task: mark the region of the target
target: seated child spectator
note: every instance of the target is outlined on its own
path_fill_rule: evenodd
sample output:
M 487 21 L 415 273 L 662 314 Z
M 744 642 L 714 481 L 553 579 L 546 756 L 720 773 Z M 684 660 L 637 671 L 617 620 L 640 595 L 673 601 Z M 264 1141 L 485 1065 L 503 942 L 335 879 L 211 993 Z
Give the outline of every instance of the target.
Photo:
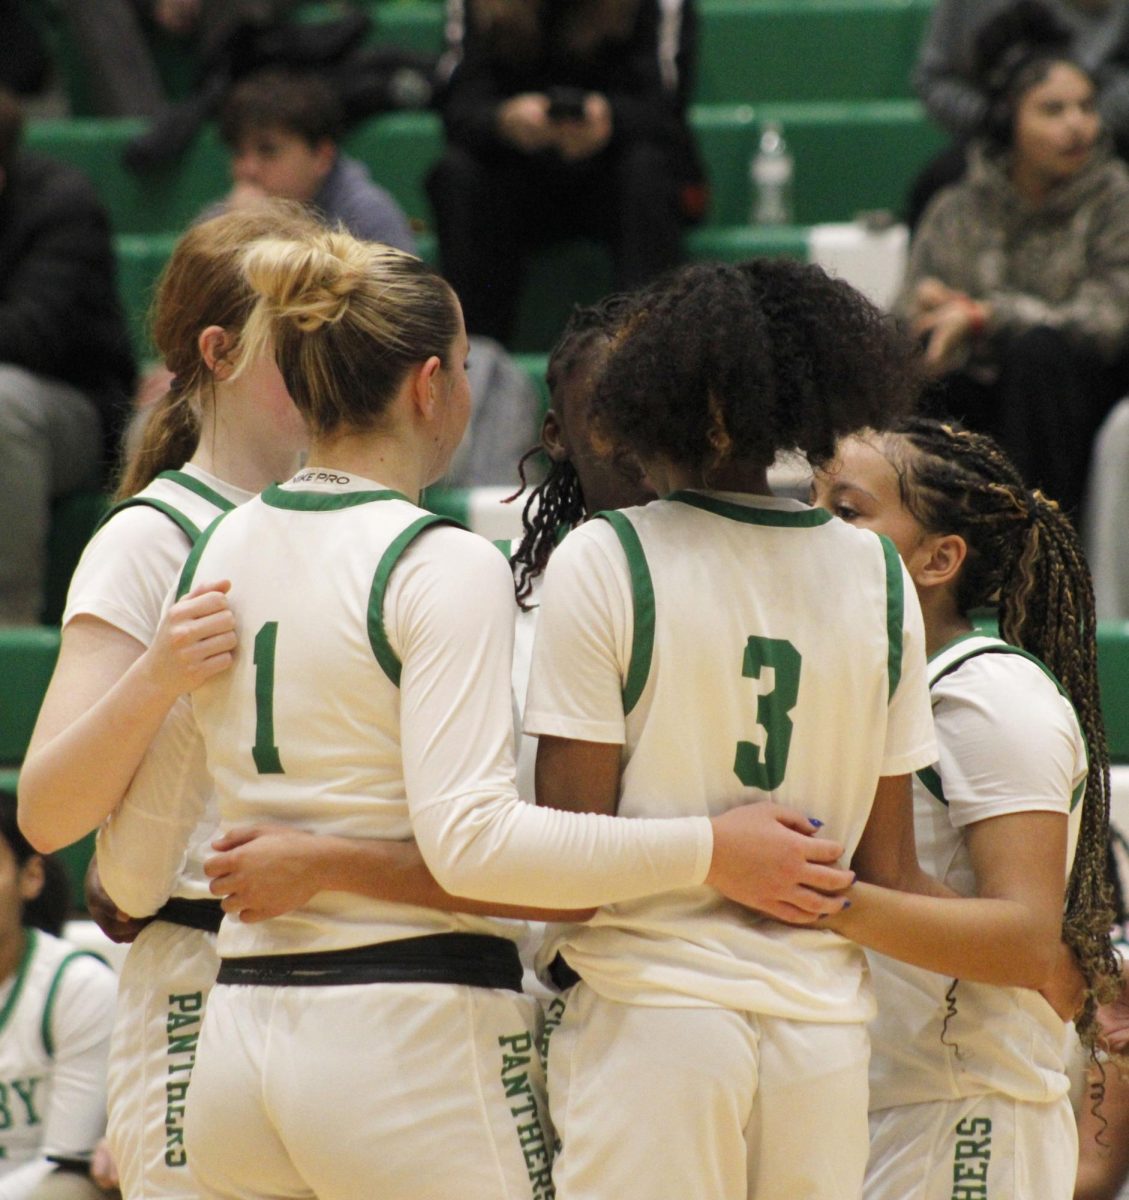
M 310 204 L 328 224 L 342 223 L 358 239 L 383 242 L 412 253 L 416 245 L 407 219 L 391 195 L 373 181 L 365 165 L 341 152 L 342 112 L 331 86 L 316 76 L 270 70 L 250 75 L 234 87 L 220 112 L 220 134 L 232 154 L 231 167 L 234 185 L 225 203 L 227 207 L 249 204 L 265 197 L 295 200 Z

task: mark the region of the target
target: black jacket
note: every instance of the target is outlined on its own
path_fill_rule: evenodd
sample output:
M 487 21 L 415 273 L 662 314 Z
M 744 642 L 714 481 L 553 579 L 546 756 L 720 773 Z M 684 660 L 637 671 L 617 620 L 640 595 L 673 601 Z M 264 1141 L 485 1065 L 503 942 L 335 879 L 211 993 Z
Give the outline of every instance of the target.
M 29 152 L 18 153 L 0 191 L 0 361 L 77 386 L 99 406 L 109 440 L 116 432 L 122 402 L 129 396 L 135 381 L 135 365 L 122 306 L 117 292 L 115 257 L 108 218 L 89 180 L 75 168 Z
M 615 141 L 647 140 L 661 144 L 680 143 L 686 136 L 684 112 L 693 85 L 697 24 L 694 0 L 664 6 L 657 0 L 641 0 L 625 36 L 604 41 L 584 53 L 572 51 L 561 34 L 564 23 L 572 19 L 575 0 L 546 0 L 538 9 L 539 45 L 518 60 L 498 48 L 482 25 L 476 0 L 462 0 L 448 4 L 448 44 L 442 68 L 449 74 L 439 103 L 450 142 L 482 157 L 513 152 L 496 133 L 497 107 L 507 98 L 526 91 L 543 92 L 556 85 L 604 93 L 612 106 Z

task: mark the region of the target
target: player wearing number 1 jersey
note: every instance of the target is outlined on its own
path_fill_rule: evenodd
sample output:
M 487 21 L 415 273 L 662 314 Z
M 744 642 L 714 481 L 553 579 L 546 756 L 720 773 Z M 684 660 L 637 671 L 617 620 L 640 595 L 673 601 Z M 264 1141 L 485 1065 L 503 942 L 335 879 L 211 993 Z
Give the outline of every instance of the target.
M 243 270 L 260 297 L 243 337 L 250 362 L 269 344 L 311 435 L 308 465 L 298 476 L 220 519 L 193 549 L 180 584 L 211 596 L 228 581 L 241 646 L 232 663 L 192 695 L 223 822 L 271 822 L 367 840 L 413 836 L 438 883 L 456 895 L 501 902 L 579 906 L 710 881 L 738 899 L 776 895 L 762 886 L 778 850 L 792 845 L 804 818 L 772 806 L 748 806 L 714 817 L 634 822 L 540 810 L 519 801 L 513 782 L 511 702 L 512 576 L 495 547 L 465 530 L 450 528 L 415 506 L 419 491 L 443 472 L 466 426 L 469 407 L 462 312 L 448 285 L 413 257 L 332 231 L 305 239 L 264 239 L 247 248 Z M 187 1117 L 189 1160 L 203 1195 L 231 1197 L 423 1197 L 493 1200 L 551 1195 L 548 1138 L 540 1122 L 540 1067 L 534 1048 L 535 1003 L 520 994 L 520 962 L 507 929 L 477 916 L 445 914 L 344 889 L 313 894 L 297 911 L 255 924 L 225 920 L 218 936 L 222 963 L 204 1020 Z M 841 887 L 843 873 L 807 862 L 784 894 L 812 904 L 802 884 Z M 807 919 L 842 908 L 842 898 L 817 895 Z M 342 1097 L 360 1097 L 343 1122 L 315 1119 L 340 1108 Z
M 556 550 L 546 576 L 525 724 L 538 737 L 538 801 L 566 806 L 573 795 L 603 792 L 609 810 L 628 817 L 700 815 L 757 796 L 818 811 L 829 831 L 854 855 L 872 813 L 908 799 L 908 774 L 934 757 L 920 611 L 892 544 L 828 520 L 826 514 L 769 494 L 765 472 L 779 449 L 801 447 L 815 458 L 832 450 L 834 429 L 883 419 L 912 390 L 908 352 L 863 298 L 810 266 L 768 262 L 742 268 L 692 267 L 643 296 L 611 356 L 591 411 L 595 428 L 617 449 L 632 452 L 665 499 L 586 523 Z M 546 948 L 578 975 L 549 1051 L 549 1106 L 561 1147 L 554 1176 L 561 1200 L 673 1200 L 690 1192 L 719 1200 L 858 1197 L 866 1159 L 867 1019 L 873 1012 L 861 951 L 833 933 L 760 920 L 703 886 L 604 906 L 588 925 L 558 928 Z

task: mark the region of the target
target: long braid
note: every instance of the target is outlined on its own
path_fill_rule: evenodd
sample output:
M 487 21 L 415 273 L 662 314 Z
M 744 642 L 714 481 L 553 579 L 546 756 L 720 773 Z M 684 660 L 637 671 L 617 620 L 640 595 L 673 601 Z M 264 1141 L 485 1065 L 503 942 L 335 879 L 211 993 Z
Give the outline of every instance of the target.
M 571 462 L 564 460 L 553 463 L 547 476 L 529 495 L 522 512 L 523 536 L 510 561 L 515 577 L 515 597 L 521 608 L 526 609 L 534 580 L 543 573 L 562 529 L 569 530 L 584 521 L 586 513 L 578 475 Z M 524 486 L 524 464 L 532 456 L 542 452 L 536 446 L 522 458 L 519 468 Z
M 991 438 L 949 423 L 911 417 L 893 430 L 911 449 L 900 458 L 903 502 L 927 531 L 960 534 L 969 548 L 956 596 L 962 614 L 987 605 L 997 607 L 1001 638 L 1038 657 L 1060 682 L 1073 703 L 1087 744 L 1089 763 L 1080 834 L 1065 897 L 1063 938 L 1074 952 L 1087 983 L 1086 1007 L 1075 1024 L 1084 1043 L 1091 1048 L 1097 1036 L 1094 1005 L 1114 997 L 1120 990 L 1119 966 L 1109 935 L 1115 913 L 1107 869 L 1109 841 L 1109 755 L 1101 711 L 1097 667 L 1096 621 L 1092 582 L 1077 534 L 1054 502 L 1027 488 L 1015 467 Z
M 525 610 L 535 580 L 544 572 L 551 554 L 561 535 L 584 521 L 588 514 L 578 474 L 571 462 L 566 459 L 553 462 L 545 480 L 530 492 L 522 513 L 523 536 L 510 561 L 515 577 L 515 594 L 518 604 Z M 554 395 L 558 383 L 564 375 L 574 370 L 583 357 L 596 346 L 610 342 L 631 304 L 630 296 L 616 293 L 606 297 L 593 306 L 578 306 L 574 308 L 557 343 L 550 354 L 547 371 L 550 395 Z M 528 460 L 542 452 L 538 445 L 527 452 L 518 464 L 522 485 L 517 497 L 525 490 L 524 466 Z

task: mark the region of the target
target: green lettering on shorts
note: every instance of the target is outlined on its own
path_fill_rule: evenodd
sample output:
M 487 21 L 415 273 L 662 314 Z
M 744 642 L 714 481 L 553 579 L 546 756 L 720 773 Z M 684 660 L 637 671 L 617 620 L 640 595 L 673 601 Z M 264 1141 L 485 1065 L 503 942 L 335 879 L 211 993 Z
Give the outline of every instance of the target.
M 184 1145 L 184 1131 L 183 1124 L 189 1079 L 194 1065 L 204 1003 L 203 992 L 195 992 L 169 995 L 166 1019 L 167 1053 L 166 1108 L 165 1124 L 166 1144 L 164 1155 L 165 1165 L 170 1168 L 186 1168 L 187 1161 Z
M 986 1117 L 963 1118 L 955 1127 L 956 1137 L 953 1156 L 953 1185 L 950 1200 L 989 1200 L 988 1177 L 991 1153 L 992 1121 Z
M 528 1068 L 536 1051 L 532 1034 L 526 1029 L 514 1034 L 499 1036 L 498 1042 L 501 1053 L 500 1077 L 529 1179 L 532 1200 L 553 1200 L 555 1195 L 551 1177 L 552 1152 L 545 1135 L 540 1113 L 528 1076 Z

